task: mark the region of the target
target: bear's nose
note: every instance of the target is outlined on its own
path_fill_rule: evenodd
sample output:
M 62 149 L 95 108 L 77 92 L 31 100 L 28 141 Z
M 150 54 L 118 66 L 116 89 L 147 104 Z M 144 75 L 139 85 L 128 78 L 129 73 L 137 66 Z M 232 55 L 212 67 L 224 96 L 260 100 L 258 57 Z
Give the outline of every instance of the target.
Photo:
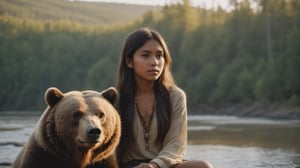
M 90 128 L 88 129 L 87 130 L 87 134 L 88 138 L 92 139 L 90 140 L 94 140 L 98 139 L 101 133 L 101 130 L 98 128 Z

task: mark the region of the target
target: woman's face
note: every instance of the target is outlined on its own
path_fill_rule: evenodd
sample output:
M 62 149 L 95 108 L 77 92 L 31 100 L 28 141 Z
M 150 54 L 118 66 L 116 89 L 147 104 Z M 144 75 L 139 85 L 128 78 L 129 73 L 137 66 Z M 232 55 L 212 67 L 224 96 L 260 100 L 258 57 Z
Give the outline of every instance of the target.
M 146 43 L 134 53 L 132 60 L 127 60 L 127 67 L 132 68 L 135 76 L 135 79 L 138 80 L 154 81 L 158 79 L 162 73 L 165 65 L 164 52 L 162 46 L 156 41 L 152 39 L 147 41 L 146 42 Z

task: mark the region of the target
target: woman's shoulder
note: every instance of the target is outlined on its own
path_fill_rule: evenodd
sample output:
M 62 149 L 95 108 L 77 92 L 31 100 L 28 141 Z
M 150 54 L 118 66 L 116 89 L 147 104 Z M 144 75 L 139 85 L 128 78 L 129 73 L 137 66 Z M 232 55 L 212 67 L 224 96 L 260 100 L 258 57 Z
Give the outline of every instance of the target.
M 174 87 L 171 87 L 169 91 L 170 93 L 170 97 L 173 98 L 178 97 L 176 98 L 182 97 L 186 97 L 185 91 L 181 88 L 177 86 L 172 86 Z
M 178 87 L 174 87 L 170 89 L 170 98 L 172 106 L 173 112 L 171 112 L 175 115 L 177 115 L 181 116 L 183 114 L 187 113 L 186 95 L 184 90 Z

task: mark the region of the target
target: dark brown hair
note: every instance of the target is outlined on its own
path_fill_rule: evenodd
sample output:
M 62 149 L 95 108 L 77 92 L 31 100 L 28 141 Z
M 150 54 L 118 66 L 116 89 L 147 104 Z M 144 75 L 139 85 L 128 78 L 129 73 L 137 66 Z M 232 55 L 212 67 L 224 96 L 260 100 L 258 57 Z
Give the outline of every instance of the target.
M 158 80 L 155 81 L 154 88 L 156 104 L 156 114 L 158 126 L 158 133 L 157 138 L 155 142 L 160 145 L 163 144 L 164 139 L 169 129 L 170 125 L 170 116 L 172 110 L 169 93 L 170 88 L 175 85 L 170 69 L 172 60 L 166 43 L 162 36 L 156 31 L 152 29 L 148 28 L 143 28 L 135 31 L 130 34 L 125 41 L 123 48 L 120 62 L 118 71 L 117 88 L 119 92 L 118 110 L 120 114 L 122 123 L 122 133 L 120 145 L 120 149 L 123 150 L 130 149 L 133 144 L 135 140 L 133 136 L 134 103 L 135 91 L 135 82 L 133 70 L 127 66 L 126 59 L 132 60 L 135 52 L 144 45 L 147 41 L 152 39 L 157 41 L 162 47 L 164 51 L 165 66 L 161 75 Z

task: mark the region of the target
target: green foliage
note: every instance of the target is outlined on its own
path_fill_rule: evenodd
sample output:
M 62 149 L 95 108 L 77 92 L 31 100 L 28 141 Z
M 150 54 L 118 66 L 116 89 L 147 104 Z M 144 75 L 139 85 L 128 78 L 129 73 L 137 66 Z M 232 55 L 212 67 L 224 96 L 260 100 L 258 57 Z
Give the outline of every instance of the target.
M 34 0 L 22 1 L 18 0 L 12 1 L 5 0 L 0 2 L 0 71 L 1 78 L 0 85 L 0 110 L 15 110 L 40 109 L 44 107 L 43 94 L 48 87 L 54 86 L 59 88 L 63 91 L 88 89 L 101 90 L 114 85 L 117 75 L 117 70 L 122 45 L 128 33 L 139 27 L 148 26 L 156 29 L 165 37 L 173 58 L 173 73 L 179 85 L 187 92 L 189 107 L 193 108 L 202 104 L 216 105 L 230 103 L 253 103 L 260 102 L 279 103 L 293 105 L 300 105 L 300 73 L 299 69 L 300 59 L 299 41 L 300 37 L 300 1 L 281 1 L 282 3 L 270 1 L 266 4 L 259 1 L 257 9 L 251 9 L 248 0 L 243 1 L 233 4 L 233 10 L 228 12 L 222 9 L 213 10 L 191 7 L 188 0 L 181 4 L 176 4 L 163 7 L 161 11 L 148 11 L 137 20 L 119 25 L 100 24 L 99 17 L 95 15 L 98 5 L 94 3 Z M 266 17 L 266 5 L 270 7 L 269 16 Z M 83 12 L 79 13 L 70 12 L 76 8 Z M 111 9 L 102 4 L 102 11 Z M 115 8 L 119 10 L 122 6 L 118 4 Z M 108 22 L 115 22 L 111 17 Z M 123 20 L 122 16 L 116 18 Z M 131 12 L 137 12 L 131 8 Z M 33 15 L 33 11 L 38 15 Z
M 194 79 L 187 82 L 187 87 L 186 91 L 189 96 L 189 103 L 192 104 L 196 105 L 200 103 L 208 103 L 207 98 L 211 96 L 212 93 L 216 87 L 217 84 L 216 83 L 218 76 L 218 69 L 216 66 L 216 64 L 211 63 L 206 65 L 202 68 L 204 69 L 198 73 L 200 74 L 195 74 L 194 76 L 195 78 Z
M 126 23 L 135 19 L 138 19 L 141 15 L 147 11 L 152 10 L 156 11 L 162 7 L 142 5 L 133 5 L 116 3 L 90 2 L 89 3 L 81 1 L 61 0 L 1 0 L 0 5 L 0 15 L 8 15 L 13 16 L 24 19 L 32 19 L 42 21 L 68 21 L 94 25 L 99 24 L 108 24 L 110 25 L 118 23 Z

